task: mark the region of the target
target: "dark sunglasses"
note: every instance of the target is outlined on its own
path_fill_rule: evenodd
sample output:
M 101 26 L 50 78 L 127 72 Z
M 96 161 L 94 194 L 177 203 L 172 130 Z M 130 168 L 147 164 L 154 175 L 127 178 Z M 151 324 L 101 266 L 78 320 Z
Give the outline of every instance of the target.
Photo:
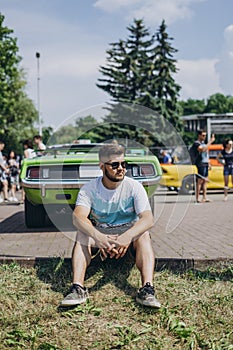
M 124 167 L 124 170 L 127 166 L 127 162 L 125 161 L 121 162 L 115 162 L 109 163 L 111 162 L 105 162 L 104 164 L 110 165 L 112 168 L 112 169 L 116 169 L 121 165 L 123 169 Z

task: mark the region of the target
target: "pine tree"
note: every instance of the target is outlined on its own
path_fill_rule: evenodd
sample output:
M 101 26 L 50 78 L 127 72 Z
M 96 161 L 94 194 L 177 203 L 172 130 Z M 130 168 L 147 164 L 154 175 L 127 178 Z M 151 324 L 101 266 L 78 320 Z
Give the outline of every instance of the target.
M 155 67 L 154 68 L 157 74 L 152 84 L 152 89 L 155 93 L 155 97 L 157 98 L 157 102 L 156 110 L 162 115 L 174 126 L 177 131 L 182 131 L 182 123 L 179 117 L 180 111 L 178 100 L 179 94 L 181 87 L 175 82 L 174 75 L 177 71 L 176 65 L 176 61 L 172 56 L 178 51 L 172 47 L 170 43 L 173 39 L 167 34 L 166 29 L 167 27 L 164 20 L 160 26 L 156 36 L 158 44 L 154 52 L 154 57 L 153 59 Z
M 178 99 L 180 87 L 176 84 L 172 76 L 176 71 L 175 61 L 171 56 L 178 51 L 173 49 L 169 43 L 170 39 L 166 32 L 165 22 L 163 21 L 156 36 L 150 34 L 149 28 L 146 28 L 142 20 L 134 20 L 133 25 L 127 27 L 129 34 L 128 38 L 115 43 L 110 44 L 111 48 L 107 52 L 107 66 L 100 67 L 100 72 L 105 77 L 98 79 L 97 86 L 102 89 L 110 95 L 113 102 L 122 103 L 128 103 L 132 106 L 117 106 L 110 103 L 109 110 L 110 113 L 104 118 L 104 122 L 111 123 L 111 127 L 106 127 L 106 133 L 108 136 L 112 132 L 115 137 L 126 137 L 144 139 L 148 145 L 162 142 L 161 140 L 166 136 L 161 128 L 164 124 L 163 117 L 167 118 L 178 130 L 181 130 L 181 124 L 178 114 Z M 145 106 L 152 110 L 140 116 L 137 109 L 138 105 Z M 154 134 L 143 138 L 142 129 L 148 130 Z M 159 42 L 156 46 L 156 38 Z

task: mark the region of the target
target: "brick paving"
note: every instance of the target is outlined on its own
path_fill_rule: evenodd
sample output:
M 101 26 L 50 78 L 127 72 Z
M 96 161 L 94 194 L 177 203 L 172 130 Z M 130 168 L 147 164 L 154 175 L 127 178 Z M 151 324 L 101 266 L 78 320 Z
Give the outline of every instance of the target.
M 157 262 L 164 263 L 173 260 L 190 262 L 206 261 L 207 263 L 213 261 L 233 261 L 233 193 L 230 193 L 228 202 L 223 202 L 223 194 L 210 193 L 209 198 L 214 201 L 209 203 L 195 204 L 193 197 L 177 195 L 158 191 L 155 200 L 155 224 L 151 231 L 152 238 Z M 71 226 L 64 229 L 51 227 L 43 229 L 27 229 L 24 223 L 24 209 L 23 204 L 0 204 L 0 261 L 5 261 L 11 259 L 35 261 L 35 259 L 57 257 L 70 258 L 76 231 Z M 64 219 L 60 215 L 61 223 Z

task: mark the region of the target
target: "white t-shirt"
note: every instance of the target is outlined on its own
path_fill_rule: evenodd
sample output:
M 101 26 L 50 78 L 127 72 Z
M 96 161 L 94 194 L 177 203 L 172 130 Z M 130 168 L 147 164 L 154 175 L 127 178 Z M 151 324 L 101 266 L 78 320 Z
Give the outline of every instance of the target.
M 143 212 L 151 209 L 146 192 L 142 185 L 138 182 L 128 177 L 125 178 L 117 188 L 112 190 L 108 189 L 102 184 L 102 176 L 92 180 L 83 186 L 80 190 L 77 199 L 76 204 L 90 208 L 90 220 L 97 225 L 105 223 L 111 226 L 120 225 L 132 222 L 138 219 L 138 215 Z

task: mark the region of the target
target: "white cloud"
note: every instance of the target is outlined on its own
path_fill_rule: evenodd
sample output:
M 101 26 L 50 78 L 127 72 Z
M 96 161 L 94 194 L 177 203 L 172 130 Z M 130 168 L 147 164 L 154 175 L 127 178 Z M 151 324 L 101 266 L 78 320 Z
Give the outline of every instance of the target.
M 126 13 L 126 18 L 131 20 L 133 18 L 144 18 L 145 21 L 150 24 L 156 24 L 160 23 L 162 19 L 165 19 L 166 23 L 170 24 L 178 20 L 183 19 L 190 18 L 193 14 L 191 7 L 192 5 L 207 0 L 141 0 L 97 0 L 94 5 L 96 7 L 108 12 L 114 12 L 119 11 L 123 9 Z
M 226 94 L 232 95 L 233 93 L 233 25 L 230 25 L 225 29 L 224 34 L 224 39 L 222 51 L 220 55 L 219 59 L 215 66 L 217 71 L 219 75 L 220 83 L 220 85 Z
M 222 92 L 219 83 L 219 78 L 217 73 L 215 69 L 216 59 L 201 59 L 199 60 L 179 60 L 177 66 L 179 69 L 176 78 L 177 83 L 182 86 L 181 95 L 181 99 L 185 100 L 189 98 L 196 99 L 205 99 L 211 95 L 217 92 Z

